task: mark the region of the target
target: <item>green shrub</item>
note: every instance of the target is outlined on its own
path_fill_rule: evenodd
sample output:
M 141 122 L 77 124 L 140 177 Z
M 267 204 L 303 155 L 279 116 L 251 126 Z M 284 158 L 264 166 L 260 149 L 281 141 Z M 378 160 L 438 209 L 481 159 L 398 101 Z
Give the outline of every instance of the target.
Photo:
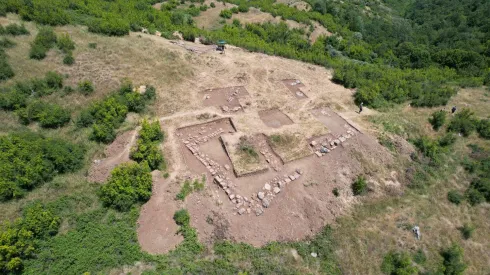
M 13 23 L 8 25 L 5 28 L 5 34 L 14 35 L 12 36 L 26 35 L 30 34 L 23 24 L 22 25 L 18 25 L 18 24 Z
M 455 204 L 458 205 L 464 200 L 464 196 L 459 193 L 458 191 L 452 190 L 448 192 L 447 197 L 450 202 Z
M 107 144 L 111 142 L 116 138 L 116 134 L 114 126 L 108 123 L 94 123 L 92 126 L 92 133 L 91 133 L 89 138 L 92 140 L 99 142 L 105 143 Z
M 481 192 L 476 189 L 470 187 L 470 188 L 466 190 L 466 198 L 467 198 L 469 203 L 473 206 L 477 205 L 484 202 L 485 201 L 485 197 L 484 196 Z
M 94 19 L 89 23 L 88 28 L 90 32 L 108 35 L 113 36 L 121 36 L 128 35 L 130 30 L 130 24 L 126 21 L 122 19 L 118 16 L 110 15 L 106 17 L 101 19 Z
M 7 57 L 3 50 L 3 49 L 0 48 L 0 82 L 8 79 L 13 77 L 15 74 L 9 63 L 7 61 Z
M 70 121 L 70 112 L 55 104 L 46 103 L 41 101 L 33 101 L 24 108 L 17 111 L 19 118 L 23 124 L 28 124 L 31 122 L 35 121 L 39 122 L 40 126 L 44 128 L 55 128 L 63 126 Z
M 12 223 L 6 223 L 0 226 L 0 247 L 4 248 L 0 250 L 0 273 L 5 274 L 16 274 L 21 273 L 24 267 L 24 261 L 35 256 L 38 251 L 38 247 L 39 241 L 47 236 L 56 234 L 60 225 L 60 218 L 56 216 L 39 203 L 33 203 L 23 211 L 23 216 Z
M 459 275 L 463 274 L 467 266 L 463 261 L 463 249 L 455 244 L 447 249 L 441 251 L 441 255 L 443 258 L 443 264 L 441 268 L 442 273 L 446 275 Z
M 17 45 L 16 44 L 14 41 L 13 41 L 5 37 L 0 40 L 0 50 L 1 52 L 1 48 L 11 48 Z
M 249 7 L 245 4 L 240 4 L 238 7 L 239 12 L 244 13 L 248 12 L 249 11 Z
M 433 113 L 429 119 L 429 121 L 431 124 L 434 130 L 438 130 L 445 124 L 446 118 L 446 113 L 444 110 L 440 110 Z
M 233 13 L 232 12 L 232 11 L 228 9 L 225 9 L 221 11 L 219 15 L 221 15 L 219 16 L 226 19 L 230 19 L 231 18 Z
M 466 240 L 470 239 L 473 233 L 475 228 L 474 227 L 470 225 L 465 223 L 462 227 L 459 228 L 460 231 L 463 238 Z
M 173 218 L 177 225 L 182 226 L 188 226 L 190 223 L 190 216 L 187 210 L 185 209 L 181 209 L 177 211 L 174 214 Z
M 115 168 L 111 173 L 111 175 L 107 183 L 100 188 L 99 196 L 104 205 L 123 211 L 128 211 L 134 204 L 146 202 L 151 196 L 152 184 L 152 178 L 149 167 L 146 163 L 136 164 L 138 163 L 124 163 Z
M 66 54 L 68 54 L 72 52 L 75 48 L 75 44 L 74 42 L 69 35 L 70 34 L 63 34 L 59 36 L 57 40 L 57 45 L 60 50 Z
M 215 8 L 216 6 L 214 2 L 211 2 L 210 5 L 211 8 Z
M 32 189 L 37 186 L 51 180 L 58 173 L 64 173 L 78 170 L 82 166 L 84 152 L 81 147 L 58 139 L 54 139 L 46 138 L 40 135 L 29 132 L 22 132 L 20 133 L 12 133 L 8 135 L 0 137 L 0 171 L 2 171 L 2 176 L 0 179 L 0 200 L 8 200 L 14 198 L 22 197 L 25 191 Z
M 439 165 L 441 161 L 441 155 L 442 149 L 438 142 L 430 139 L 430 138 L 424 136 L 414 141 L 414 144 L 424 156 L 429 158 L 431 161 L 433 165 Z
M 447 133 L 439 139 L 439 142 L 438 142 L 441 147 L 446 147 L 451 145 L 455 143 L 456 139 L 456 136 L 454 134 L 450 133 Z
M 53 30 L 53 29 L 44 27 L 46 28 L 41 28 L 36 36 L 34 41 L 31 45 L 31 47 L 29 55 L 31 59 L 36 59 L 40 60 L 45 58 L 46 57 L 46 53 L 56 44 L 57 40 L 57 38 Z
M 29 53 L 29 57 L 32 59 L 42 60 L 43 59 L 46 57 L 46 54 L 49 49 L 47 49 L 41 45 L 33 44 L 32 43 L 31 48 Z
M 426 262 L 427 258 L 423 250 L 422 249 L 418 249 L 413 256 L 413 260 L 418 264 L 424 264 Z
M 147 143 L 140 139 L 139 139 L 136 146 L 132 150 L 130 155 L 131 159 L 136 160 L 134 161 L 139 162 L 145 161 L 147 162 L 151 170 L 155 170 L 160 168 L 160 166 L 164 161 L 163 156 L 157 144 L 152 142 Z
M 89 42 L 88 47 L 92 49 L 96 49 L 97 47 L 97 43 L 90 43 Z
M 86 96 L 92 94 L 94 91 L 95 90 L 93 84 L 90 80 L 83 80 L 78 83 L 78 92 Z
M 418 274 L 418 270 L 417 267 L 413 266 L 410 258 L 408 254 L 404 253 L 396 252 L 389 252 L 384 258 L 382 264 L 381 269 L 384 274 L 394 275 L 401 274 L 407 275 L 412 274 Z
M 234 7 L 229 10 L 234 14 L 238 14 L 239 13 L 239 9 L 236 7 Z
M 358 176 L 356 180 L 353 182 L 351 187 L 354 195 L 356 196 L 365 194 L 368 191 L 367 184 L 366 180 L 364 176 Z
M 480 137 L 486 139 L 490 139 L 490 119 L 486 118 L 488 119 L 483 119 L 478 122 L 477 127 L 477 132 L 478 132 Z
M 448 126 L 448 131 L 456 132 L 462 134 L 466 137 L 470 135 L 476 128 L 477 121 L 474 117 L 474 113 L 465 107 L 463 110 L 457 113 L 456 114 L 450 122 Z
M 63 76 L 56 72 L 50 71 L 46 73 L 44 80 L 46 83 L 48 88 L 55 89 L 57 90 L 62 88 L 63 86 Z
M 73 65 L 75 61 L 75 60 L 72 53 L 71 52 L 66 54 L 63 60 L 63 64 L 68 65 Z

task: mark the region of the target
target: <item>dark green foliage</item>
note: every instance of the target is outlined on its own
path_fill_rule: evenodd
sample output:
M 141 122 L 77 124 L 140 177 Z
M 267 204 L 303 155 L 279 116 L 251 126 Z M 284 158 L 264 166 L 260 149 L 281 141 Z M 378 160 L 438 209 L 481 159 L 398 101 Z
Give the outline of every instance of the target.
M 128 211 L 134 204 L 146 202 L 151 196 L 152 184 L 152 177 L 148 165 L 144 162 L 140 164 L 136 163 L 125 163 L 120 165 L 113 170 L 107 183 L 101 187 L 99 194 L 100 199 L 106 206 L 114 208 L 121 211 Z
M 483 119 L 478 122 L 477 125 L 477 132 L 478 132 L 480 137 L 488 140 L 489 138 L 490 140 L 490 119 L 486 118 L 488 119 Z
M 429 119 L 429 121 L 431 124 L 434 130 L 438 130 L 445 124 L 446 118 L 446 111 L 442 110 L 441 110 L 433 113 Z
M 476 205 L 481 203 L 485 201 L 490 202 L 490 152 L 487 150 L 475 145 L 469 145 L 472 150 L 470 155 L 471 159 L 466 159 L 463 164 L 466 170 L 474 175 L 474 178 L 471 183 L 465 194 L 468 200 L 471 205 Z
M 458 205 L 464 200 L 464 196 L 457 191 L 453 190 L 452 190 L 448 192 L 447 197 L 450 202 L 455 204 Z
M 56 72 L 50 71 L 46 73 L 44 80 L 46 83 L 47 87 L 53 89 L 57 90 L 62 88 L 63 86 L 63 76 Z
M 58 173 L 64 173 L 78 170 L 82 165 L 84 152 L 81 147 L 63 141 L 58 139 L 51 139 L 29 132 L 15 133 L 0 137 L 0 172 L 2 176 L 0 179 L 0 200 L 6 200 L 21 197 L 25 191 L 51 180 Z
M 423 250 L 422 249 L 418 249 L 413 256 L 413 261 L 417 263 L 418 264 L 424 264 L 426 262 L 427 258 Z
M 155 170 L 159 168 L 164 163 L 164 159 L 160 149 L 158 145 L 163 139 L 163 134 L 161 131 L 160 125 L 158 121 L 156 121 L 150 124 L 146 119 L 142 123 L 142 128 L 139 133 L 139 137 L 137 141 L 137 145 L 131 149 L 130 158 L 138 162 L 146 161 L 148 164 L 151 170 Z
M 40 60 L 45 58 L 46 57 L 46 53 L 56 44 L 57 40 L 56 34 L 54 33 L 53 29 L 44 27 L 40 29 L 34 41 L 31 46 L 31 49 L 29 55 L 31 59 L 36 59 Z
M 474 116 L 474 113 L 467 108 L 465 108 L 459 112 L 456 113 L 456 114 L 450 122 L 448 126 L 448 131 L 459 133 L 466 137 L 470 135 L 476 129 L 477 121 Z
M 336 187 L 332 190 L 332 192 L 336 198 L 337 197 L 340 195 L 340 192 L 338 188 Z
M 111 15 L 101 19 L 94 19 L 90 22 L 88 26 L 90 32 L 103 34 L 113 36 L 123 36 L 129 34 L 130 28 L 130 24 L 126 21 L 116 16 Z
M 233 13 L 232 12 L 232 11 L 228 9 L 225 9 L 220 12 L 220 17 L 227 19 L 230 19 L 231 18 Z
M 216 7 L 214 2 L 211 2 L 210 5 L 211 8 L 215 8 Z
M 16 44 L 14 41 L 13 41 L 5 37 L 0 40 L 0 49 L 5 48 L 11 48 L 17 45 Z
M 78 83 L 78 92 L 86 96 L 92 94 L 94 91 L 95 90 L 93 84 L 90 80 L 83 80 Z
M 4 34 L 12 35 L 13 36 L 26 35 L 30 34 L 23 24 L 21 25 L 13 23 L 8 25 L 5 28 Z M 2 34 L 0 28 L 0 35 Z
M 97 43 L 90 43 L 89 42 L 88 47 L 92 49 L 96 49 L 97 47 Z
M 60 223 L 60 219 L 47 209 L 41 203 L 34 203 L 23 210 L 23 216 L 12 223 L 6 223 L 0 226 L 0 259 L 0 273 L 5 274 L 16 274 L 21 272 L 24 267 L 24 261 L 30 258 L 34 258 L 38 250 L 38 244 L 40 240 L 46 237 L 57 233 Z
M 185 226 L 190 224 L 190 216 L 187 210 L 185 209 L 181 209 L 177 211 L 174 214 L 173 218 L 177 225 L 181 226 Z
M 354 195 L 356 196 L 365 194 L 368 191 L 367 184 L 366 180 L 364 176 L 358 176 L 356 180 L 353 182 L 351 187 Z
M 381 269 L 384 274 L 395 275 L 403 274 L 404 275 L 414 274 L 418 274 L 418 269 L 414 266 L 413 266 L 410 258 L 408 254 L 404 253 L 396 252 L 390 252 L 384 257 Z
M 439 139 L 439 146 L 443 147 L 447 147 L 455 143 L 456 139 L 456 136 L 452 133 L 447 133 Z
M 8 88 L 1 92 L 0 93 L 0 108 L 8 110 L 16 110 L 22 107 L 26 106 L 27 99 L 32 96 L 36 97 L 40 97 L 51 94 L 59 90 L 63 85 L 63 76 L 55 72 L 48 72 L 44 79 L 32 79 L 16 83 L 13 87 Z
M 438 142 L 429 138 L 424 136 L 414 141 L 414 144 L 421 153 L 426 157 L 430 159 L 432 165 L 437 166 L 441 163 L 442 152 L 442 148 Z
M 466 240 L 470 239 L 475 229 L 474 227 L 470 225 L 465 223 L 462 227 L 458 228 L 460 230 L 462 237 Z
M 17 111 L 19 118 L 23 124 L 28 124 L 34 121 L 39 122 L 40 127 L 49 128 L 55 128 L 60 127 L 64 125 L 69 122 L 71 117 L 70 112 L 55 104 L 52 104 L 41 101 L 31 101 L 26 107 L 18 110 Z
M 1 82 L 8 79 L 13 77 L 15 75 L 13 70 L 7 60 L 7 56 L 2 48 L 0 46 L 0 82 Z M 5 39 L 4 42 L 1 44 L 5 44 Z
M 74 64 L 75 60 L 72 53 L 70 52 L 68 53 L 67 53 L 63 59 L 63 64 L 67 65 L 71 65 Z
M 459 275 L 463 274 L 467 266 L 463 261 L 463 248 L 455 244 L 450 247 L 440 252 L 444 260 L 441 268 L 441 272 L 446 275 Z

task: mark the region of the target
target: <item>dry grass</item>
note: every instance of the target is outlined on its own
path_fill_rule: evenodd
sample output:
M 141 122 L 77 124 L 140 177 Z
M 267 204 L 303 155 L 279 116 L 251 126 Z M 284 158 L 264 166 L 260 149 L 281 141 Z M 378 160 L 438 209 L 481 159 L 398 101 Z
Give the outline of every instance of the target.
M 281 133 L 279 134 L 275 134 L 268 137 L 270 146 L 274 151 L 282 160 L 285 163 L 305 157 L 313 154 L 308 144 L 308 141 L 301 134 L 297 133 Z

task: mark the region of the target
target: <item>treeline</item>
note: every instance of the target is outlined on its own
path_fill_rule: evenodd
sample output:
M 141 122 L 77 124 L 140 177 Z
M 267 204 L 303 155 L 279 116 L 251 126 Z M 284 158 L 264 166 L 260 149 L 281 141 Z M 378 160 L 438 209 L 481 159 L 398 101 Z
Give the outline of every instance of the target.
M 28 191 L 40 185 L 49 181 L 56 175 L 75 171 L 81 168 L 84 158 L 84 150 L 81 146 L 59 139 L 51 138 L 47 138 L 41 135 L 30 132 L 19 132 L 0 137 L 0 175 L 0 200 L 8 200 L 14 198 L 20 198 Z
M 309 1 L 313 7 L 313 11 L 301 11 L 283 4 L 276 4 L 273 0 L 261 1 L 249 1 L 239 0 L 227 1 L 238 5 L 237 12 L 245 11 L 250 7 L 256 7 L 273 15 L 309 24 L 315 20 L 337 35 L 331 37 L 318 39 L 312 46 L 306 38 L 305 30 L 290 30 L 283 24 L 248 24 L 243 27 L 239 24 L 225 25 L 221 30 L 207 31 L 196 28 L 192 19 L 196 14 L 192 9 L 198 9 L 197 6 L 181 10 L 174 2 L 165 3 L 160 11 L 150 6 L 156 1 L 146 0 L 114 1 L 101 2 L 94 0 L 75 0 L 68 2 L 57 0 L 33 1 L 28 8 L 24 0 L 10 0 L 4 4 L 5 10 L 19 13 L 24 19 L 51 25 L 60 25 L 70 23 L 77 23 L 89 26 L 89 31 L 109 35 L 126 35 L 130 30 L 139 31 L 143 26 L 152 33 L 159 29 L 163 36 L 170 38 L 175 30 L 181 31 L 185 40 L 193 41 L 197 37 L 202 37 L 207 44 L 224 38 L 230 43 L 250 50 L 304 61 L 337 69 L 336 80 L 347 87 L 355 87 L 359 90 L 355 100 L 378 108 L 389 103 L 399 103 L 410 100 L 414 106 L 434 106 L 446 104 L 448 98 L 456 92 L 447 86 L 455 83 L 464 86 L 481 86 L 486 78 L 490 83 L 487 50 L 480 47 L 481 52 L 471 52 L 466 49 L 453 48 L 441 49 L 416 35 L 410 19 L 398 18 L 395 13 L 381 14 L 377 5 L 363 6 L 349 2 L 341 3 L 330 1 Z M 38 12 L 49 8 L 49 12 L 45 13 Z M 375 12 L 382 17 L 372 16 Z
M 147 87 L 144 93 L 141 94 L 135 91 L 132 84 L 129 80 L 125 80 L 119 89 L 119 90 L 112 93 L 103 100 L 96 102 L 86 109 L 82 111 L 77 120 L 77 125 L 80 127 L 92 127 L 92 132 L 89 138 L 98 142 L 108 143 L 113 141 L 116 136 L 116 130 L 125 119 L 128 112 L 134 112 L 139 113 L 143 111 L 148 103 L 154 100 L 156 93 L 155 88 L 151 86 Z

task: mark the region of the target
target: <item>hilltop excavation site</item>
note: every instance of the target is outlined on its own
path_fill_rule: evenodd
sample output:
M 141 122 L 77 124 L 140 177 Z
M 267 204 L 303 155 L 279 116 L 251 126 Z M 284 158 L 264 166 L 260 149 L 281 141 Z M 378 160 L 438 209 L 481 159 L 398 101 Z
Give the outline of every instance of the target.
M 191 225 L 197 229 L 199 238 L 203 243 L 210 244 L 217 240 L 230 240 L 260 246 L 272 241 L 285 241 L 300 240 L 314 235 L 327 224 L 334 224 L 336 218 L 346 213 L 359 200 L 352 195 L 351 183 L 360 174 L 368 174 L 373 197 L 389 189 L 398 190 L 400 186 L 396 172 L 389 169 L 395 160 L 390 152 L 377 141 L 360 119 L 352 100 L 353 91 L 331 82 L 332 72 L 325 68 L 287 59 L 249 52 L 229 45 L 223 55 L 212 46 L 182 41 L 170 41 L 153 35 L 132 33 L 130 37 L 145 47 L 151 44 L 154 52 L 168 56 L 182 65 L 174 69 L 177 81 L 157 84 L 159 95 L 156 111 L 166 138 L 163 148 L 170 176 L 166 179 L 160 171 L 153 171 L 153 196 L 143 207 L 138 222 L 138 239 L 143 249 L 151 253 L 163 253 L 173 249 L 183 240 L 177 233 L 178 228 L 173 219 L 174 211 L 185 207 L 191 215 Z M 136 130 L 121 134 L 106 150 L 104 158 L 95 162 L 89 172 L 89 180 L 97 182 L 105 181 L 115 166 L 129 160 L 129 150 L 135 141 Z M 184 201 L 175 199 L 184 181 L 205 178 L 204 190 L 190 194 Z M 408 144 L 401 142 L 400 146 L 410 151 Z M 158 69 L 151 74 L 158 76 Z

